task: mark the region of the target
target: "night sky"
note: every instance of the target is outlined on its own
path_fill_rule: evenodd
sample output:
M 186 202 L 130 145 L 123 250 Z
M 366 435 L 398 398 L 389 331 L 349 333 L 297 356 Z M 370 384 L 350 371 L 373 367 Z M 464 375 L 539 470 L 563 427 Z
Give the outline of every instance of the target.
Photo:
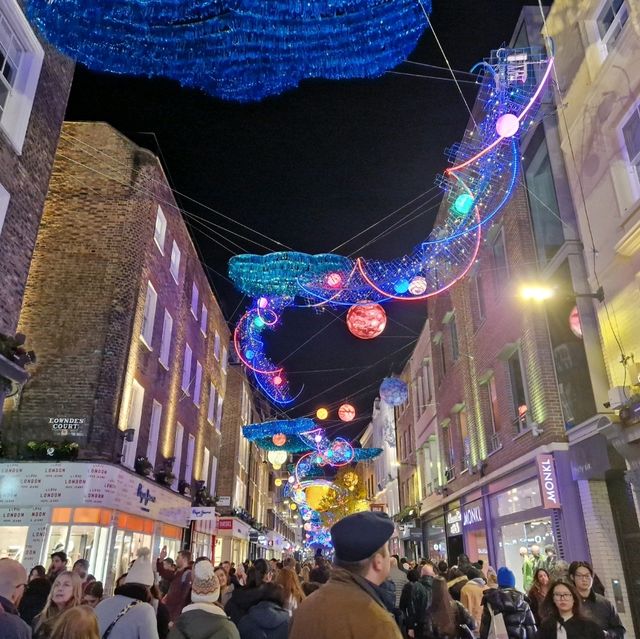
M 373 258 L 389 258 L 402 255 L 428 236 L 441 197 L 433 187 L 435 176 L 444 169 L 444 150 L 462 137 L 469 113 L 447 71 L 404 63 L 395 70 L 402 73 L 444 77 L 445 81 L 389 73 L 377 80 L 341 82 L 308 81 L 295 91 L 251 105 L 228 104 L 170 82 L 92 73 L 78 65 L 68 107 L 67 120 L 104 120 L 161 156 L 174 189 L 296 250 L 311 253 L 328 252 L 389 214 L 401 208 L 386 221 L 348 243 L 338 251 Z M 426 318 L 426 302 L 387 304 L 387 330 L 376 340 L 360 341 L 349 334 L 342 313 L 289 309 L 279 330 L 267 338 L 273 361 L 285 364 L 294 390 L 304 384 L 303 394 L 288 414 L 302 416 L 326 405 L 335 412 L 344 399 L 356 405 L 357 419 L 349 425 L 327 421 L 330 433 L 356 437 L 367 424 L 381 378 L 401 369 Z M 464 72 L 494 49 L 509 41 L 522 6 L 533 3 L 519 0 L 435 0 L 431 21 L 453 68 Z M 187 199 L 177 198 L 186 212 L 225 227 L 210 229 L 192 217 L 186 217 L 231 328 L 245 304 L 226 277 L 228 259 L 234 253 L 287 250 Z M 445 63 L 431 32 L 427 30 L 409 60 L 444 68 Z M 363 247 L 410 213 L 410 222 Z M 464 82 L 461 86 L 468 103 L 474 102 L 476 86 Z M 461 72 L 458 79 L 473 80 Z

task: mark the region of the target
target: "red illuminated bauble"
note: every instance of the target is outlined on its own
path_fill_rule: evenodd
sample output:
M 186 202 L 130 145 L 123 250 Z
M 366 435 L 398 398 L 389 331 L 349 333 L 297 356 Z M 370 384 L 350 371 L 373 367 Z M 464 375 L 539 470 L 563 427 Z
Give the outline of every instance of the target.
M 348 311 L 346 320 L 349 331 L 356 337 L 363 339 L 373 339 L 377 337 L 384 331 L 386 324 L 386 314 L 383 308 L 378 304 L 373 303 L 369 304 L 354 305 Z
M 273 444 L 280 447 L 284 445 L 285 444 L 287 440 L 286 435 L 285 435 L 281 433 L 277 433 L 279 434 L 275 434 L 272 438 Z
M 341 287 L 343 282 L 342 274 L 336 272 L 332 272 L 327 274 L 325 281 L 326 286 L 331 289 L 337 289 Z
M 339 407 L 338 414 L 341 421 L 347 422 L 352 421 L 355 417 L 356 412 L 354 407 L 349 404 L 344 404 Z

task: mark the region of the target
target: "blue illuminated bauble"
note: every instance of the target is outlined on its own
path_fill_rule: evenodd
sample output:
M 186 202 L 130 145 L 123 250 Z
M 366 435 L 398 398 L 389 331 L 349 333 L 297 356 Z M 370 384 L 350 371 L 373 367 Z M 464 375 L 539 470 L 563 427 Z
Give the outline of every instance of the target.
M 249 361 L 250 361 L 254 358 L 255 354 L 253 350 L 249 349 L 245 351 L 245 359 Z
M 453 205 L 453 210 L 454 215 L 462 217 L 466 216 L 472 209 L 474 204 L 474 198 L 470 194 L 466 193 L 461 193 L 456 199 Z
M 403 279 L 395 283 L 394 288 L 395 292 L 399 294 L 402 294 L 407 292 L 409 288 L 409 281 Z
M 520 127 L 520 122 L 517 116 L 511 113 L 506 113 L 498 118 L 496 122 L 496 131 L 501 138 L 508 138 L 514 136 L 518 131 Z
M 405 403 L 408 399 L 408 387 L 406 383 L 399 378 L 393 377 L 383 379 L 379 391 L 381 399 L 391 406 L 399 406 Z
M 253 321 L 254 325 L 258 328 L 262 328 L 265 326 L 265 322 L 264 321 L 261 317 L 257 316 L 256 316 Z

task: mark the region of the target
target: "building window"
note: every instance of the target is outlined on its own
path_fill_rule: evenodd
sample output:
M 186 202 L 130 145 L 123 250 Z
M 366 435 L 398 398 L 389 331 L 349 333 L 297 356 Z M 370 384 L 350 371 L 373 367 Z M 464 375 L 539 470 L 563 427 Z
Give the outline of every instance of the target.
M 202 379 L 202 366 L 198 360 L 196 366 L 195 380 L 193 396 L 193 401 L 196 406 L 200 406 L 200 399 Z
M 423 373 L 422 377 L 423 385 L 423 392 L 425 399 L 425 406 L 430 404 L 432 401 L 432 394 L 431 369 L 431 362 L 428 358 L 423 361 Z
M 162 406 L 158 401 L 154 400 L 153 403 L 147 447 L 146 456 L 150 463 L 155 467 L 157 451 L 157 447 L 160 430 L 162 411 Z
M 451 341 L 452 361 L 457 361 L 459 357 L 459 346 L 457 328 L 456 319 L 454 315 L 449 324 Z
M 181 386 L 182 390 L 187 394 L 190 386 L 191 380 L 191 372 L 192 354 L 192 350 L 187 343 L 185 346 L 185 351 L 183 365 L 182 383 Z
M 502 227 L 492 244 L 492 250 L 495 282 L 496 286 L 496 290 L 498 290 L 505 284 L 509 277 L 509 272 L 506 253 L 505 239 L 504 234 L 504 230 Z
M 10 199 L 10 195 L 6 189 L 0 184 L 0 234 L 2 233 L 2 229 L 4 224 L 9 203 Z
M 126 429 L 130 431 L 124 439 L 122 454 L 122 464 L 133 469 L 135 465 L 136 452 L 144 398 L 144 388 L 134 379 L 132 384 L 127 415 Z
M 421 375 L 419 375 L 416 380 L 417 391 L 418 401 L 418 412 L 420 416 L 424 412 L 425 404 L 424 385 L 423 380 Z
M 218 431 L 221 427 L 223 408 L 223 397 L 220 395 L 218 395 L 217 402 L 217 409 L 215 422 L 215 426 Z M 245 421 L 245 424 L 249 423 Z
M 207 332 L 208 315 L 208 311 L 206 306 L 203 302 L 201 307 L 200 326 L 200 330 L 203 335 L 206 336 Z
M 636 177 L 640 183 L 640 103 L 634 107 L 631 114 L 623 126 L 622 130 L 626 148 L 630 163 L 634 170 Z
M 209 423 L 213 424 L 214 420 L 216 405 L 216 388 L 214 384 L 210 382 L 210 391 L 208 403 L 207 419 Z
M 604 4 L 597 18 L 597 23 L 599 35 L 602 43 L 609 52 L 615 43 L 628 19 L 629 15 L 625 0 L 605 0 Z
M 172 485 L 173 490 L 177 489 L 180 478 L 181 463 L 184 431 L 183 425 L 178 422 L 176 425 L 176 429 L 174 443 L 174 462 L 172 472 L 175 476 L 175 479 Z
M 218 460 L 216 456 L 212 456 L 211 460 L 210 477 L 209 484 L 208 488 L 211 495 L 216 495 L 216 488 L 217 470 Z
M 527 422 L 528 404 L 526 384 L 522 363 L 520 350 L 517 348 L 507 361 L 511 385 L 513 406 L 516 417 L 515 422 L 516 430 L 518 433 L 527 428 Z
M 21 10 L 17 2 L 4 2 L 0 9 L 0 129 L 5 133 L 16 152 L 21 155 L 44 56 L 44 51 Z
M 219 361 L 220 359 L 220 355 L 221 341 L 219 333 L 216 330 L 214 340 L 214 355 L 215 359 Z
M 495 377 L 492 376 L 488 381 L 487 388 L 489 403 L 489 408 L 492 434 L 498 433 L 501 429 L 500 404 L 499 406 Z
M 154 328 L 157 299 L 157 294 L 154 288 L 150 282 L 148 282 L 142 321 L 141 333 L 140 336 L 144 343 L 150 348 L 152 347 L 153 330 Z
M 191 484 L 193 480 L 193 465 L 195 450 L 195 437 L 189 433 L 188 437 L 187 450 L 187 456 L 185 468 L 185 473 L 184 478 L 187 483 Z
M 444 340 L 441 340 L 439 344 L 440 350 L 440 369 L 441 377 L 440 382 L 446 375 L 447 371 L 446 360 L 446 356 L 444 344 Z
M 221 366 L 222 372 L 226 374 L 227 370 L 228 360 L 228 354 L 227 347 L 223 347 L 222 352 Z
M 455 451 L 453 439 L 453 430 L 451 421 L 446 429 L 447 462 L 449 470 L 455 466 Z
M 473 278 L 476 307 L 477 322 L 478 326 L 486 317 L 486 310 L 483 292 L 482 273 L 478 272 Z
M 198 287 L 194 281 L 192 284 L 191 308 L 192 316 L 197 319 L 198 315 L 198 311 L 199 293 Z
M 210 461 L 210 449 L 205 446 L 203 450 L 203 461 L 200 475 L 200 479 L 206 483 L 208 482 L 209 471 Z
M 161 207 L 158 206 L 155 226 L 154 239 L 156 244 L 163 255 L 164 253 L 164 248 L 166 232 L 167 225 L 166 218 Z
M 173 242 L 171 254 L 170 272 L 175 282 L 178 283 L 179 279 L 180 266 L 181 254 L 180 250 L 175 240 Z
M 173 321 L 172 317 L 166 309 L 164 311 L 164 316 L 160 350 L 159 361 L 167 369 L 169 365 L 169 361 L 171 345 Z

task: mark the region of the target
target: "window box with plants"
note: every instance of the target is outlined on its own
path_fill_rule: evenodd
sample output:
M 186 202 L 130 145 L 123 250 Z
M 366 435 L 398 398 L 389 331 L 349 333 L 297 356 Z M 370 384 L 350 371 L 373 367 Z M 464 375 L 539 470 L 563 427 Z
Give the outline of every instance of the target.
M 153 471 L 153 466 L 149 460 L 144 456 L 138 456 L 135 461 L 134 468 L 135 472 L 143 476 L 148 477 L 152 475 Z
M 79 445 L 75 442 L 61 441 L 63 442 L 42 441 L 38 442 L 30 440 L 27 444 L 27 449 L 31 458 L 37 460 L 73 460 L 77 459 L 79 451 Z

